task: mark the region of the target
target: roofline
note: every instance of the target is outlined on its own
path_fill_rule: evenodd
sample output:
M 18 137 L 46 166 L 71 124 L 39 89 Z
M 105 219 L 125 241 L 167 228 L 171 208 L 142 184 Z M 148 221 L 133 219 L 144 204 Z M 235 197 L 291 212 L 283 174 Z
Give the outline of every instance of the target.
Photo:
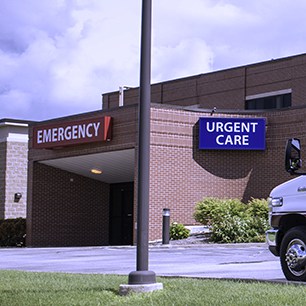
M 16 119 L 6 118 L 2 118 L 4 119 L 0 119 L 0 127 L 7 126 L 15 126 L 24 127 L 28 127 L 29 125 L 32 121 Z
M 232 67 L 210 71 L 207 72 L 194 75 L 187 76 L 174 79 L 167 80 L 155 83 L 152 83 L 151 86 L 170 83 L 172 82 L 195 79 L 205 75 L 215 74 L 218 73 L 228 71 L 252 67 L 266 64 L 270 62 L 273 63 L 289 60 L 299 57 L 305 57 L 306 53 L 300 53 L 302 54 L 298 54 L 279 58 L 272 58 L 272 59 L 254 63 L 242 65 L 240 66 Z M 106 95 L 110 95 L 118 93 L 118 91 L 113 91 L 109 92 L 106 92 L 102 94 L 102 96 Z M 137 87 L 132 87 L 129 89 L 139 89 L 138 85 Z

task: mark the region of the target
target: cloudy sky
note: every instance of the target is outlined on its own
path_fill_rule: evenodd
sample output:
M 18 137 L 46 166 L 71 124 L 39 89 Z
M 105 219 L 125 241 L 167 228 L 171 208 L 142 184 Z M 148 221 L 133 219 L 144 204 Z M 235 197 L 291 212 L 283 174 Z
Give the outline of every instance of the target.
M 118 90 L 119 85 L 139 86 L 141 0 L 0 0 L 0 118 L 9 118 L 35 120 L 41 120 L 101 109 L 101 93 Z M 306 0 L 153 0 L 152 51 L 152 83 L 268 60 L 306 52 Z

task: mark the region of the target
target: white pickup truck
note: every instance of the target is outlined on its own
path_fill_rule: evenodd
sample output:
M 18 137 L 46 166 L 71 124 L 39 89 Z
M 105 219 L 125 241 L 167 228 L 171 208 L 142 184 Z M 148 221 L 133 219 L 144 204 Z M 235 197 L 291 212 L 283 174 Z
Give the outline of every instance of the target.
M 269 199 L 269 221 L 271 228 L 266 233 L 266 239 L 268 243 L 270 251 L 276 256 L 280 257 L 281 266 L 284 274 L 288 280 L 299 281 L 306 281 L 306 173 L 301 173 L 297 171 L 301 168 L 300 147 L 300 141 L 294 138 L 287 141 L 285 162 L 286 170 L 292 174 L 299 176 L 276 187 L 271 191 Z

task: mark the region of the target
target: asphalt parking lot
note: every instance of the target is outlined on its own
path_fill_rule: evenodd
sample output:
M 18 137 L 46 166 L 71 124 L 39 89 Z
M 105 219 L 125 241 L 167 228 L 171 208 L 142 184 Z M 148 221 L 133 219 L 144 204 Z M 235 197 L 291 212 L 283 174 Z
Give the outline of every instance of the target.
M 253 244 L 209 244 L 185 246 L 173 245 L 149 246 L 149 269 L 155 272 L 157 276 L 176 276 L 210 278 L 240 279 L 286 281 L 280 267 L 279 259 L 271 254 L 264 243 L 257 243 Z M 47 272 L 86 273 L 116 274 L 127 275 L 136 269 L 136 247 L 130 246 L 110 247 L 79 247 L 57 248 L 0 248 L 1 257 L 0 270 L 17 270 Z

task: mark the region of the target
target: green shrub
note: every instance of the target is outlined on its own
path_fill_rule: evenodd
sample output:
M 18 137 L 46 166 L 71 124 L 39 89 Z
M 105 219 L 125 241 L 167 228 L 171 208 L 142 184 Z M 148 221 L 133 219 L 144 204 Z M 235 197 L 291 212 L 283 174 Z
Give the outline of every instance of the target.
M 212 232 L 211 239 L 215 242 L 230 243 L 249 242 L 248 236 L 249 228 L 249 220 L 240 217 L 236 215 L 227 214 L 224 219 L 217 222 L 213 223 L 212 228 Z
M 22 218 L 19 218 L 15 219 L 10 219 L 0 220 L 0 246 L 25 246 L 26 226 L 26 220 Z
M 247 208 L 247 212 L 250 216 L 255 217 L 263 218 L 268 219 L 268 207 L 267 200 L 263 199 L 256 199 L 252 198 L 248 203 Z
M 265 232 L 268 228 L 268 205 L 266 200 L 262 199 L 251 199 L 247 204 L 235 199 L 225 199 L 207 198 L 196 204 L 194 216 L 195 220 L 205 225 L 209 225 L 211 228 L 211 240 L 214 242 L 228 243 L 245 242 L 265 242 Z
M 175 240 L 184 239 L 189 237 L 190 231 L 189 229 L 188 229 L 182 224 L 176 222 L 172 222 L 170 226 L 170 239 Z
M 250 242 L 265 242 L 265 231 L 269 228 L 268 215 L 268 205 L 267 200 L 263 199 L 251 199 L 248 203 L 246 211 L 249 217 L 250 221 L 250 225 L 252 229 L 253 229 L 255 233 L 252 237 L 252 241 Z
M 222 221 L 229 212 L 232 216 L 237 215 L 235 216 L 240 216 L 245 210 L 245 205 L 240 201 L 236 199 L 226 199 L 208 198 L 204 198 L 201 202 L 197 203 L 195 210 L 194 216 L 195 220 L 199 222 L 204 225 L 211 225 L 217 221 Z

